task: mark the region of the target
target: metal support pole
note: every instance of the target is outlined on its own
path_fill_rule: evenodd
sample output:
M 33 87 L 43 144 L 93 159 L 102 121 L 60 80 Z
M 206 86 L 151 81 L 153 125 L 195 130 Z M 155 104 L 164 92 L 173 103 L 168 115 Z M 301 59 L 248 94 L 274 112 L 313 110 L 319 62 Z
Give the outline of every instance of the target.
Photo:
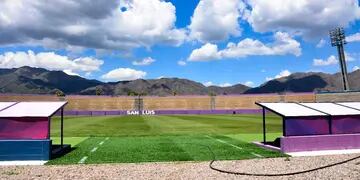
M 348 75 L 347 69 L 345 56 L 344 52 L 344 48 L 342 44 L 341 44 L 337 46 L 339 58 L 341 73 L 342 73 L 343 87 L 345 91 L 348 91 L 349 90 Z
M 329 134 L 333 134 L 332 131 L 332 117 L 330 116 L 328 117 L 329 129 Z
M 340 28 L 335 28 L 335 29 L 330 31 L 330 36 L 331 44 L 334 48 L 336 46 L 338 51 L 339 61 L 342 77 L 343 87 L 344 91 L 349 91 L 350 89 L 348 81 L 348 76 L 347 71 L 345 54 L 344 49 L 344 44 L 346 44 L 346 36 L 344 30 L 345 29 L 338 27 Z
M 283 128 L 283 135 L 284 137 L 287 136 L 286 129 L 286 121 L 285 117 L 282 117 L 283 126 L 282 130 Z
M 265 145 L 266 141 L 266 118 L 265 120 L 266 116 L 265 108 L 262 108 L 263 120 L 263 142 Z
M 61 148 L 63 148 L 63 114 L 64 110 L 65 109 L 61 108 Z

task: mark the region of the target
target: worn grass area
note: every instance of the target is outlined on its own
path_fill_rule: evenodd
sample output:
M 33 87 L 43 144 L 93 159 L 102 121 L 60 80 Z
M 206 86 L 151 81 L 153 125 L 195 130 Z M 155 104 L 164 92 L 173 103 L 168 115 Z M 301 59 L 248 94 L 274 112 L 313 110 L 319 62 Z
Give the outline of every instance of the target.
M 58 159 L 51 160 L 48 164 L 72 164 L 77 163 L 86 156 L 84 163 L 117 163 L 140 162 L 177 161 L 200 161 L 211 160 L 212 156 L 206 146 L 210 147 L 215 154 L 218 160 L 228 160 L 283 156 L 283 154 L 259 148 L 249 142 L 262 139 L 262 121 L 261 116 L 257 115 L 181 115 L 176 116 L 128 116 L 98 117 L 69 117 L 65 119 L 65 141 L 63 142 L 72 144 L 75 148 L 72 152 Z M 282 128 L 281 120 L 275 116 L 269 116 L 267 119 L 267 128 L 270 138 L 274 138 L 279 136 Z M 52 125 L 52 136 L 56 140 L 59 135 L 59 119 L 54 118 Z

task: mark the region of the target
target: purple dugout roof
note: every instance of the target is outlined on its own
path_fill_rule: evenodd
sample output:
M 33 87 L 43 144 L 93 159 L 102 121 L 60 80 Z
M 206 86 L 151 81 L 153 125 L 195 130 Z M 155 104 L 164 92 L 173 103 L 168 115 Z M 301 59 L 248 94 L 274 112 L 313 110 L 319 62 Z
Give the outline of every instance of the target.
M 329 116 L 329 115 L 333 116 L 356 115 L 360 115 L 360 104 L 359 102 L 356 102 L 352 103 L 256 103 L 262 107 L 274 112 L 285 117 L 308 117 L 325 116 Z
M 3 117 L 49 117 L 56 113 L 56 112 L 67 104 L 67 102 L 22 102 L 14 103 L 0 102 L 0 118 Z

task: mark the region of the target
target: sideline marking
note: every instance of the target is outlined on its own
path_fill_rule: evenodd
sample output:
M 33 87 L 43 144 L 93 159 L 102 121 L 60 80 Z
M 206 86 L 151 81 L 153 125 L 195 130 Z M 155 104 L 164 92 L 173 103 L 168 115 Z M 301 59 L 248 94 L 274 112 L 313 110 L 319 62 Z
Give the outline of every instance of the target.
M 109 137 L 106 137 L 105 141 L 109 140 Z
M 264 158 L 265 157 L 259 154 L 257 154 L 253 152 L 250 153 L 255 156 L 260 158 Z
M 101 141 L 99 144 L 100 146 L 103 145 L 104 141 Z
M 84 161 L 86 161 L 88 157 L 86 156 L 85 156 L 77 163 L 82 164 L 86 162 Z
M 235 148 L 242 150 L 242 148 L 233 144 L 227 142 L 216 138 L 214 138 L 210 136 L 206 135 L 205 137 L 207 137 L 211 139 L 213 139 L 224 144 L 226 144 Z
M 94 147 L 91 151 L 91 153 L 95 152 L 98 148 L 99 147 Z

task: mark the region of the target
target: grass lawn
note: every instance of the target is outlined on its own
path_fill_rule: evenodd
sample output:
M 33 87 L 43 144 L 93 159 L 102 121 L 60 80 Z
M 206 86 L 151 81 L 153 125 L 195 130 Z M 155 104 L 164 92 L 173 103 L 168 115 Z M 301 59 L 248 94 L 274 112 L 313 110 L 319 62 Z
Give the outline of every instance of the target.
M 71 144 L 75 147 L 73 151 L 63 157 L 52 160 L 47 164 L 72 164 L 77 163 L 83 159 L 83 163 L 116 163 L 139 162 L 180 161 L 200 161 L 211 160 L 211 154 L 205 146 L 209 146 L 214 152 L 218 160 L 228 160 L 284 156 L 283 154 L 276 152 L 265 150 L 254 145 L 248 142 L 262 140 L 262 119 L 260 115 L 175 115 L 170 116 L 112 116 L 90 117 L 66 117 L 64 124 L 64 134 L 65 138 L 64 143 Z M 267 117 L 267 125 L 268 139 L 279 137 L 283 128 L 279 117 L 271 115 Z M 60 122 L 58 118 L 53 118 L 52 125 L 52 138 L 55 143 L 59 141 Z

